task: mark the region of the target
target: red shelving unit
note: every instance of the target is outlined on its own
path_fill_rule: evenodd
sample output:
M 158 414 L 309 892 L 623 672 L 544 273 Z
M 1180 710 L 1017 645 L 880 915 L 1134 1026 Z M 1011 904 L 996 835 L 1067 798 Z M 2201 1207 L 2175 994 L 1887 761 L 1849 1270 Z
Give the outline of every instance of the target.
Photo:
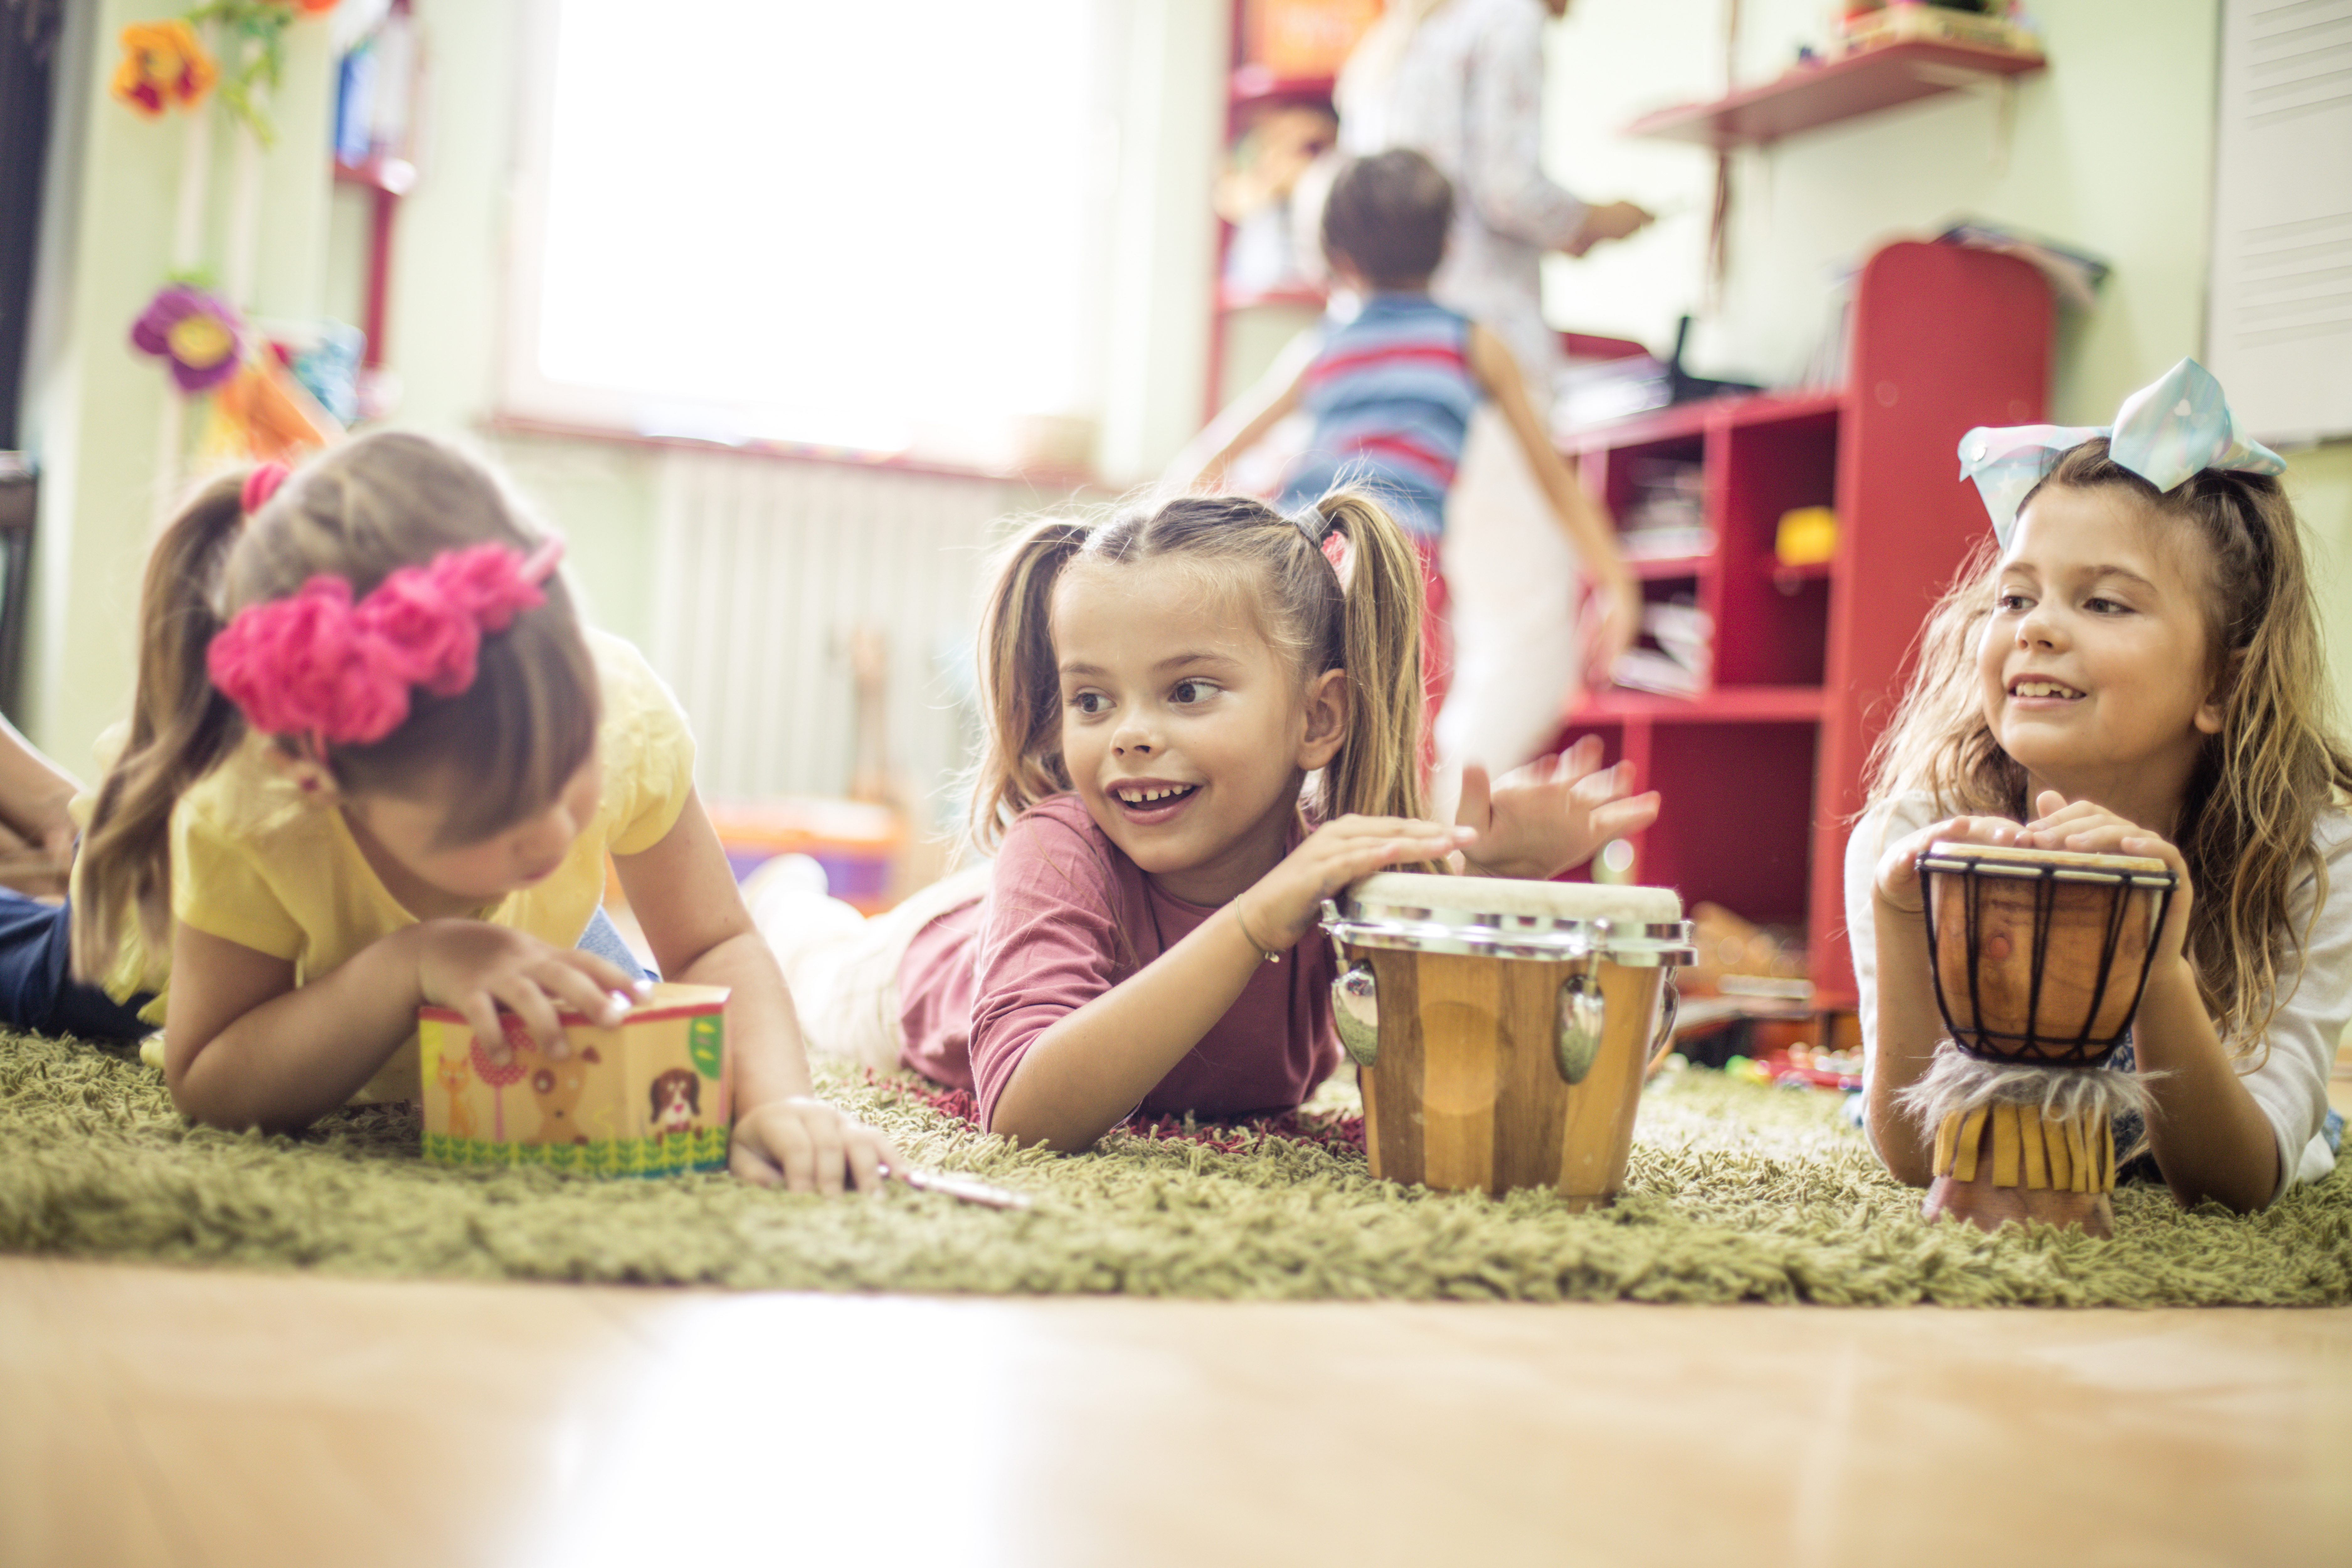
M 2047 62 L 2041 56 L 1944 41 L 1916 39 L 1888 44 L 1840 59 L 1796 67 L 1773 80 L 1707 102 L 1673 106 L 1647 114 L 1626 127 L 1627 133 L 1696 143 L 1720 150 L 1765 143 L 1798 132 L 1982 81 L 2041 71 Z
M 1714 620 L 1712 688 L 1690 700 L 1613 689 L 1583 697 L 1564 717 L 1562 742 L 1592 732 L 1665 797 L 1661 820 L 1635 841 L 1634 880 L 1677 889 L 1686 906 L 1711 900 L 1752 921 L 1803 927 L 1818 1006 L 1851 1006 L 1853 987 L 1843 916 L 1843 858 L 1849 819 L 1862 807 L 1862 769 L 1907 676 L 1909 650 L 1934 600 L 1989 527 L 1975 489 L 1957 480 L 1958 439 L 1969 427 L 2042 420 L 2050 372 L 2051 300 L 2047 285 L 2030 265 L 2004 255 L 1903 241 L 1872 256 L 1855 282 L 1848 380 L 1837 392 L 1733 397 L 1664 409 L 1575 434 L 1562 443 L 1588 485 L 1622 516 L 1637 463 L 1659 458 L 1700 464 L 1712 548 L 1703 556 L 1639 564 L 1647 596 L 1692 602 Z M 1841 521 L 1835 556 L 1820 565 L 1782 567 L 1772 553 L 1779 516 L 1794 507 L 1832 504 Z

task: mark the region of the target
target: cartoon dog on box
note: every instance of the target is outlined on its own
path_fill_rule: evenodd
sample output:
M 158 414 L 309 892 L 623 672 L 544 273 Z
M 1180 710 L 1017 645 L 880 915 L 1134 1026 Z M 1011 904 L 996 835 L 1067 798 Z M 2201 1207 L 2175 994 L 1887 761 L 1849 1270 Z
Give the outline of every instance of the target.
M 649 1105 L 653 1131 L 660 1136 L 692 1131 L 700 1112 L 700 1077 L 688 1068 L 670 1068 L 655 1078 L 649 1087 Z

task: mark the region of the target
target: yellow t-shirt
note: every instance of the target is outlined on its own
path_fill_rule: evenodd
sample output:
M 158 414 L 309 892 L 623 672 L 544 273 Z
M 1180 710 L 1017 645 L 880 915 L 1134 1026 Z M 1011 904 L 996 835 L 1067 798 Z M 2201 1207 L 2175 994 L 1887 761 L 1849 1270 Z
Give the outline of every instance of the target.
M 237 750 L 176 803 L 171 825 L 172 911 L 189 927 L 295 963 L 297 984 L 331 970 L 379 940 L 417 921 L 383 887 L 359 848 L 340 810 L 297 787 L 268 753 L 269 739 L 250 733 Z M 554 874 L 479 911 L 478 917 L 567 947 L 577 942 L 598 907 L 605 886 L 605 854 L 631 855 L 654 847 L 674 826 L 693 789 L 694 743 L 675 698 L 634 647 L 614 636 L 591 631 L 587 637 L 599 678 L 604 710 L 597 742 L 604 786 L 598 812 Z M 417 1042 L 414 1033 L 353 1098 L 353 1102 L 412 1100 L 421 1091 Z M 161 994 L 151 1016 L 163 1017 Z

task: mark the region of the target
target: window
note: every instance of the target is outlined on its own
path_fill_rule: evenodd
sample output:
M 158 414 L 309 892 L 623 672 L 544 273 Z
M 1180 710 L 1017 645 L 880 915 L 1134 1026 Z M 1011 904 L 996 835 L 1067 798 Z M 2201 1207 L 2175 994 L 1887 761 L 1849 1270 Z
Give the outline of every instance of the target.
M 526 133 L 504 393 L 509 413 L 625 430 L 992 461 L 1023 416 L 1084 412 L 1102 201 L 1092 0 L 894 0 L 887 5 L 821 0 L 547 0 Z

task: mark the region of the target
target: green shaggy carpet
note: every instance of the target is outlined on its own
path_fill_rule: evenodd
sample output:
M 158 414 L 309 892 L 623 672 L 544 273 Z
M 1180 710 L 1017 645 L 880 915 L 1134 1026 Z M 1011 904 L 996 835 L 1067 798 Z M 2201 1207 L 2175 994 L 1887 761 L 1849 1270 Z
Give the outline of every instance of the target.
M 1574 1215 L 1545 1194 L 1444 1197 L 1370 1178 L 1357 1143 L 1351 1091 L 1334 1089 L 1301 1115 L 1265 1126 L 1117 1133 L 1085 1156 L 1014 1150 L 949 1114 L 914 1079 L 833 1072 L 825 1091 L 896 1137 L 911 1158 L 1033 1194 L 1033 1210 L 1001 1213 L 897 1187 L 878 1197 L 828 1201 L 757 1189 L 721 1176 L 602 1182 L 536 1170 L 448 1170 L 421 1161 L 416 1121 L 404 1109 L 341 1112 L 301 1137 L 233 1135 L 189 1126 L 173 1110 L 159 1078 L 125 1055 L 29 1037 L 0 1037 L 0 1251 L 371 1275 L 715 1284 L 735 1288 L 1297 1299 L 1608 1300 L 1979 1305 L 2328 1304 L 2352 1301 L 2352 1184 L 2341 1173 L 2252 1217 L 2179 1210 L 2159 1189 L 2119 1191 L 2115 1241 L 2012 1227 L 1996 1236 L 1916 1218 L 1917 1195 L 1887 1179 L 1827 1095 L 1759 1088 L 1694 1069 L 1654 1083 L 1644 1100 L 1626 1194 L 1612 1209 Z

